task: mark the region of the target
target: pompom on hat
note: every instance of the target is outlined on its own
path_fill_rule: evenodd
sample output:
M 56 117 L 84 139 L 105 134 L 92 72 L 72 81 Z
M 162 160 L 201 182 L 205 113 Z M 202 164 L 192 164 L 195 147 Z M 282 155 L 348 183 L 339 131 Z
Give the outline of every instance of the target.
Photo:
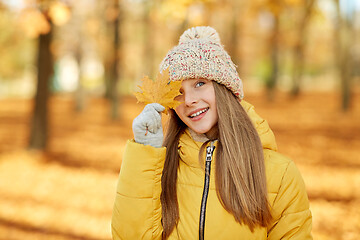
M 201 26 L 187 29 L 181 36 L 179 40 L 179 44 L 169 51 L 163 60 L 160 65 L 160 73 L 168 68 L 170 80 L 174 81 L 183 79 L 202 78 L 215 81 L 226 86 L 230 90 L 240 99 L 244 98 L 242 82 L 238 75 L 235 64 L 232 61 L 230 57 L 221 44 L 219 36 L 215 29 L 208 26 Z

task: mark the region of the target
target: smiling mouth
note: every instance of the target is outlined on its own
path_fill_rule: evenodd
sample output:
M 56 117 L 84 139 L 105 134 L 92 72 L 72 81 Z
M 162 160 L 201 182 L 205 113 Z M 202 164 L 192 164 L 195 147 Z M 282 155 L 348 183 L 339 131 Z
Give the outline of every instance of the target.
M 210 108 L 207 108 L 203 109 L 197 112 L 190 115 L 188 116 L 191 118 L 197 117 L 198 116 L 203 113 L 208 111 L 209 109 Z

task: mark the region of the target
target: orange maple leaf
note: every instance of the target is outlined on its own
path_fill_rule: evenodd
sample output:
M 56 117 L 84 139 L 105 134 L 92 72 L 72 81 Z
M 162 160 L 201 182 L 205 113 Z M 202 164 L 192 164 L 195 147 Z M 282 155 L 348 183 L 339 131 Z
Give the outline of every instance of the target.
M 158 103 L 165 107 L 165 113 L 168 114 L 168 110 L 176 107 L 182 103 L 174 99 L 181 94 L 179 90 L 180 90 L 181 86 L 181 80 L 177 81 L 169 81 L 169 72 L 167 68 L 161 75 L 160 72 L 157 76 L 156 81 L 151 80 L 147 75 L 142 80 L 142 86 L 138 86 L 142 92 L 135 92 L 134 94 L 139 102 L 146 104 L 153 103 Z

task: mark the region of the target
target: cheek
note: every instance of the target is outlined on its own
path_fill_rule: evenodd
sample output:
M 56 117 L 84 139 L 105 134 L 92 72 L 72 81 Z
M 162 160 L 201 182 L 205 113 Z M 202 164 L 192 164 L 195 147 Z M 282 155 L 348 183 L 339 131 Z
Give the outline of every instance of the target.
M 183 117 L 183 105 L 185 104 L 182 104 L 180 105 L 174 109 L 176 114 L 177 114 L 180 119 L 184 118 Z

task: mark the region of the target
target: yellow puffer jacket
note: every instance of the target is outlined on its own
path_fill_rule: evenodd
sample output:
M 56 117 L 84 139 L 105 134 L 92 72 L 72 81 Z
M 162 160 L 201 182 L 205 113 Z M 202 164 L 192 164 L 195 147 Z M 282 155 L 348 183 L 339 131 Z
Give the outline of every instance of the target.
M 205 225 L 205 239 L 225 239 L 260 240 L 265 239 L 278 240 L 282 239 L 305 240 L 312 239 L 311 232 L 312 217 L 304 184 L 301 175 L 293 162 L 275 151 L 277 149 L 274 136 L 266 121 L 257 115 L 252 105 L 242 101 L 242 105 L 253 122 L 260 136 L 264 151 L 268 191 L 268 195 L 274 220 L 268 228 L 256 228 L 252 233 L 247 226 L 237 223 L 232 215 L 223 208 L 216 194 L 214 174 L 210 174 L 210 189 L 207 201 Z M 112 220 L 112 234 L 114 240 L 123 239 L 129 240 L 146 239 L 161 239 L 162 228 L 161 221 L 161 205 L 160 201 L 161 187 L 161 176 L 166 152 L 166 148 L 156 148 L 139 144 L 130 139 L 126 147 L 120 173 Z M 187 130 L 181 137 L 179 145 L 181 158 L 178 171 L 177 192 L 180 218 L 178 225 L 172 233 L 169 239 L 179 239 L 190 240 L 199 238 L 199 224 L 200 208 L 204 184 L 204 167 L 200 166 L 198 158 L 199 149 L 203 143 L 194 141 L 190 134 Z M 211 165 L 211 173 L 215 172 L 215 158 Z

